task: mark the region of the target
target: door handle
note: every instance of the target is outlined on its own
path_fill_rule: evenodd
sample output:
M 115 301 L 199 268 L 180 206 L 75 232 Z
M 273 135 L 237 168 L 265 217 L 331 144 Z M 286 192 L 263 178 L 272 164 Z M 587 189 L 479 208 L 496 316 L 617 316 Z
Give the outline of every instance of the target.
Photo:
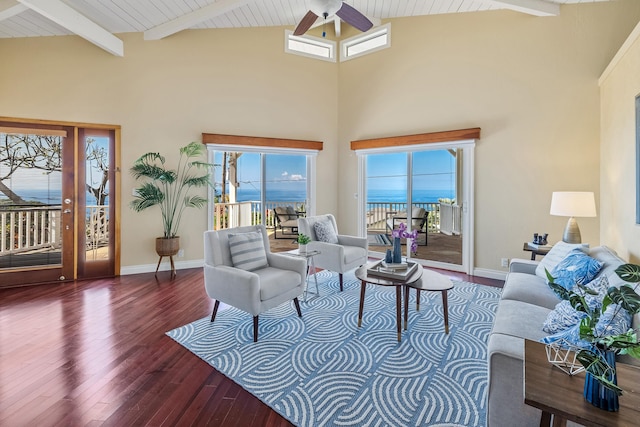
M 62 212 L 65 214 L 70 214 L 72 212 L 71 209 L 66 209 Z

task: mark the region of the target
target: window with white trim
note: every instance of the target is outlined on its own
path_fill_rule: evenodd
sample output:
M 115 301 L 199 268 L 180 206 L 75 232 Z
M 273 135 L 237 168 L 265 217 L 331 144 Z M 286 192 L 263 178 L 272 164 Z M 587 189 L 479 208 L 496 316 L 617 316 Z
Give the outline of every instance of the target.
M 340 42 L 340 61 L 344 61 L 375 52 L 391 47 L 390 23 L 381 26 L 373 29 L 365 33 L 350 38 Z
M 285 51 L 284 52 L 332 62 L 336 62 L 336 42 L 310 36 L 295 36 L 291 30 L 285 30 Z

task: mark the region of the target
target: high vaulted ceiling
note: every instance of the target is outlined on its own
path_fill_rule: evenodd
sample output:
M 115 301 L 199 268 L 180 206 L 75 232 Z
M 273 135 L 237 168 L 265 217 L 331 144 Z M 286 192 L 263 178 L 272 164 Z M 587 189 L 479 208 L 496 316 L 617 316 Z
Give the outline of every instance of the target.
M 76 34 L 115 55 L 124 56 L 123 42 L 113 34 L 131 32 L 143 32 L 146 40 L 157 40 L 187 29 L 287 26 L 294 27 L 310 8 L 312 0 L 0 0 L 0 38 L 47 36 Z M 559 16 L 561 4 L 589 3 L 614 0 L 346 0 L 349 4 L 370 18 L 375 24 L 379 24 L 381 19 L 449 13 L 465 13 L 492 10 L 506 9 L 537 16 Z M 335 23 L 337 30 L 340 22 Z

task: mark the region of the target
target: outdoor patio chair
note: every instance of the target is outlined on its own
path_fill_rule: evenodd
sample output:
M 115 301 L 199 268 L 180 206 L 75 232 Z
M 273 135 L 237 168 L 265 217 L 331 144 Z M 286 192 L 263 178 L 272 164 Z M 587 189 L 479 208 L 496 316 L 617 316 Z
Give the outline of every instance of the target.
M 297 237 L 298 233 L 298 218 L 302 215 L 294 209 L 293 206 L 287 206 L 285 207 L 278 207 L 274 208 L 274 213 L 276 221 L 276 226 L 274 232 L 274 238 L 280 238 Z M 278 237 L 277 229 L 280 229 L 281 237 Z M 286 231 L 288 228 L 289 232 Z
M 306 259 L 271 252 L 265 225 L 256 225 L 204 232 L 204 282 L 207 295 L 215 301 L 211 321 L 215 320 L 220 301 L 253 315 L 253 341 L 258 342 L 258 315 L 293 299 L 298 316 L 302 317 L 298 297 L 303 293 L 306 282 Z
M 428 246 L 428 231 L 427 224 L 429 212 L 423 208 L 413 206 L 411 210 L 411 219 L 410 217 L 411 228 L 407 227 L 408 231 L 418 230 L 418 245 Z M 391 236 L 392 231 L 397 228 L 400 223 L 408 224 L 408 220 L 406 211 L 399 211 L 397 212 L 387 212 L 386 227 L 387 227 L 388 235 Z M 424 243 L 421 245 L 419 235 L 424 233 Z
M 307 246 L 308 251 L 318 250 L 320 253 L 315 256 L 315 263 L 316 267 L 332 271 L 339 272 L 339 277 L 340 291 L 343 291 L 343 273 L 365 264 L 368 256 L 368 242 L 366 238 L 338 234 L 337 225 L 334 216 L 329 214 L 298 219 L 298 223 L 300 232 L 310 237 L 311 241 Z

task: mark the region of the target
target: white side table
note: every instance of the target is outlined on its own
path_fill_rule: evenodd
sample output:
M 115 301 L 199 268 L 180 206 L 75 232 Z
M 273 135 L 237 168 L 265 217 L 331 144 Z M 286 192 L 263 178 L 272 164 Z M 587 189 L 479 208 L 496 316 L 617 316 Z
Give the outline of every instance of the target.
M 314 257 L 322 252 L 315 250 L 307 250 L 306 252 L 300 253 L 298 249 L 286 252 L 282 252 L 285 254 L 298 257 L 305 258 L 307 261 L 307 273 L 305 290 L 303 296 L 303 301 L 306 302 L 308 301 L 307 297 L 309 293 L 314 296 L 310 299 L 320 296 L 319 291 L 316 273 L 316 270 Z M 313 269 L 313 274 L 315 285 L 315 292 L 309 292 L 309 275 L 310 267 L 314 268 Z

